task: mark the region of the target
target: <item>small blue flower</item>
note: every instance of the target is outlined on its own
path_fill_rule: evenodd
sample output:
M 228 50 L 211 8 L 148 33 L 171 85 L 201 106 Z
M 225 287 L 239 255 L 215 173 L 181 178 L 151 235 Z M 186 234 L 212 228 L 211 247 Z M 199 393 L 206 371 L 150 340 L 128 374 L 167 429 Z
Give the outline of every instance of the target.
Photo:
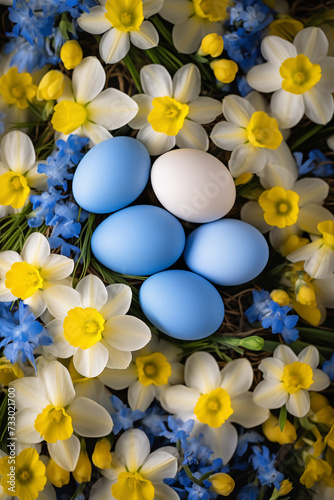
M 324 361 L 324 362 L 322 366 L 322 371 L 326 373 L 329 377 L 331 382 L 333 382 L 334 380 L 334 355 L 333 353 L 329 361 Z
M 295 158 L 300 176 L 308 174 L 317 177 L 331 177 L 334 173 L 334 165 L 330 161 L 328 157 L 323 154 L 320 150 L 316 149 L 310 151 L 308 155 L 308 159 L 303 163 L 303 154 L 299 152 L 294 153 Z
M 139 410 L 132 410 L 120 400 L 120 399 L 113 395 L 110 399 L 115 410 L 115 412 L 112 412 L 111 415 L 114 423 L 113 432 L 116 436 L 122 429 L 125 430 L 132 428 L 135 421 L 142 419 L 145 415 L 145 413 Z
M 275 465 L 276 455 L 274 454 L 270 455 L 269 449 L 265 446 L 262 446 L 262 450 L 259 446 L 253 446 L 252 449 L 253 453 L 250 458 L 254 469 L 257 471 L 257 476 L 259 480 L 262 485 L 272 486 L 273 484 L 279 491 L 280 484 L 284 479 L 284 475 L 275 469 Z
M 199 464 L 199 466 L 203 466 L 209 463 L 211 464 L 211 456 L 213 452 L 204 442 L 204 434 L 200 434 L 192 438 L 188 438 L 186 444 L 183 448 L 185 458 L 184 459 L 183 464 L 189 464 L 187 465 L 195 464 Z
M 255 443 L 264 441 L 264 437 L 255 431 L 248 431 L 241 434 L 239 435 L 239 439 L 237 448 L 235 452 L 237 456 L 242 456 L 247 452 L 249 443 Z
M 253 299 L 253 305 L 245 311 L 245 315 L 246 315 L 250 323 L 254 323 L 260 320 L 262 316 L 271 311 L 270 302 L 271 302 L 270 295 L 269 291 L 264 290 L 258 291 L 254 290 L 252 291 Z
M 33 211 L 29 215 L 28 219 L 28 223 L 29 227 L 35 228 L 41 226 L 45 222 L 47 225 L 54 216 L 54 208 L 57 202 L 62 199 L 66 198 L 66 196 L 62 196 L 59 191 L 52 187 L 47 191 L 46 191 L 40 195 L 33 195 L 29 198 L 33 206 Z
M 160 408 L 160 407 L 156 405 L 146 410 L 144 417 L 141 421 L 141 426 L 149 438 L 152 445 L 154 438 L 160 436 L 161 432 L 166 431 L 165 423 L 168 417 L 165 411 Z
M 257 500 L 258 498 L 259 491 L 258 487 L 254 484 L 251 484 L 244 486 L 239 492 L 237 496 L 237 500 Z
M 180 440 L 182 448 L 186 448 L 187 444 L 187 439 L 194 425 L 194 420 L 191 419 L 184 423 L 183 420 L 174 418 L 172 416 L 168 416 L 168 426 L 171 431 L 168 431 L 167 429 L 160 433 L 160 436 L 166 437 L 172 443 L 176 443 Z
M 286 342 L 290 343 L 298 339 L 299 333 L 297 329 L 293 328 L 297 323 L 299 318 L 298 315 L 287 315 L 292 309 L 287 306 L 281 306 L 276 302 L 271 300 L 270 305 L 271 311 L 266 312 L 260 319 L 263 328 L 267 328 L 271 327 L 273 334 L 281 333 L 283 337 Z

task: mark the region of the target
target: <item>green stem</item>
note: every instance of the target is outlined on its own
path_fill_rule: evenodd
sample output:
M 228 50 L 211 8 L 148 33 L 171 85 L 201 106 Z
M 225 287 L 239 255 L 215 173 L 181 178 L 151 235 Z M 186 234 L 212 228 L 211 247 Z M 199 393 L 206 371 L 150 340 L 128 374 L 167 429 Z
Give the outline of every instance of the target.
M 168 43 L 169 45 L 173 46 L 172 37 L 171 33 L 170 32 L 161 21 L 157 16 L 153 16 L 152 18 L 151 16 L 151 20 L 159 32 L 165 39 Z
M 75 500 L 83 491 L 85 487 L 86 483 L 82 483 L 77 489 L 74 494 L 71 498 L 71 500 Z
M 141 93 L 142 91 L 140 79 L 139 74 L 132 60 L 129 55 L 128 53 L 123 59 L 124 62 L 134 81 L 139 92 Z
M 203 482 L 195 477 L 193 475 L 188 465 L 183 465 L 183 468 L 187 476 L 191 481 L 200 486 L 203 486 Z
M 291 151 L 295 151 L 299 146 L 305 142 L 311 137 L 318 133 L 323 127 L 323 125 L 317 125 L 296 140 L 290 147 Z

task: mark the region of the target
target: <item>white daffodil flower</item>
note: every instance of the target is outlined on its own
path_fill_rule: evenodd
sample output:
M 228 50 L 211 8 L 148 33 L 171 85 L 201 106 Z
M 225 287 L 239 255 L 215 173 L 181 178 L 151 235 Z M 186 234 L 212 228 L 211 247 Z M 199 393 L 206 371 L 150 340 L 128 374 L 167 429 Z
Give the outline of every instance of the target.
M 262 55 L 268 62 L 253 67 L 247 74 L 247 82 L 253 88 L 261 92 L 274 92 L 271 99 L 271 107 L 273 116 L 277 118 L 280 128 L 293 128 L 302 118 L 304 114 L 312 121 L 319 124 L 326 124 L 331 120 L 334 108 L 333 98 L 331 94 L 334 90 L 334 57 L 327 57 L 329 43 L 327 37 L 321 29 L 316 27 L 309 27 L 298 32 L 292 43 L 277 36 L 269 36 L 264 38 L 261 47 Z
M 20 212 L 28 203 L 31 194 L 35 194 L 34 189 L 44 191 L 47 187 L 47 175 L 38 173 L 37 169 L 40 162 L 36 162 L 35 150 L 31 139 L 24 133 L 18 130 L 15 130 L 5 135 L 1 141 L 0 152 L 0 218 L 5 216 L 10 213 Z
M 135 490 L 136 496 L 136 500 L 179 500 L 179 497 L 175 491 L 162 481 L 167 478 L 173 478 L 177 472 L 177 458 L 164 448 L 158 449 L 151 453 L 149 440 L 145 433 L 139 429 L 130 429 L 123 433 L 116 443 L 115 452 L 110 453 L 112 456 L 111 467 L 101 471 L 104 477 L 100 479 L 93 485 L 89 500 L 125 500 L 129 498 L 129 492 Z
M 78 19 L 79 26 L 85 31 L 92 34 L 104 34 L 101 39 L 99 47 L 100 55 L 103 61 L 108 64 L 113 64 L 122 60 L 129 51 L 131 43 L 140 49 L 146 50 L 157 46 L 159 41 L 159 34 L 151 22 L 144 20 L 159 12 L 163 4 L 163 0 L 127 0 L 98 0 L 101 5 L 92 7 L 89 13 L 82 14 Z
M 46 289 L 55 285 L 62 284 L 66 288 L 71 287 L 71 279 L 67 279 L 74 269 L 74 261 L 62 255 L 51 254 L 51 250 L 47 238 L 40 233 L 36 232 L 28 237 L 20 254 L 11 250 L 5 251 L 0 253 L 0 302 L 9 302 L 17 300 L 18 298 L 28 305 L 37 318 L 46 310 L 45 293 Z
M 334 225 L 333 216 L 329 211 L 330 217 L 324 218 L 317 226 L 318 233 L 321 237 L 315 237 L 313 241 L 289 254 L 286 257 L 289 261 L 294 262 L 304 261 L 304 270 L 312 277 L 320 280 L 328 278 L 333 274 L 334 270 Z
M 122 127 L 130 121 L 137 113 L 138 107 L 135 101 L 125 93 L 113 88 L 103 89 L 106 82 L 106 74 L 102 65 L 96 57 L 92 56 L 83 59 L 73 71 L 72 80 L 65 76 L 65 89 L 61 97 L 57 100 L 58 104 L 54 108 L 54 112 L 51 122 L 55 130 L 61 133 L 63 138 L 71 134 L 88 137 L 91 147 L 113 136 L 108 131 Z
M 129 387 L 128 392 L 128 403 L 132 410 L 138 409 L 145 412 L 155 398 L 159 400 L 161 394 L 163 390 L 171 385 L 179 384 L 183 382 L 183 375 L 184 367 L 179 361 L 183 355 L 183 351 L 175 346 L 154 336 L 151 341 L 142 349 L 133 354 L 133 359 L 128 368 L 122 370 L 118 370 L 106 368 L 98 377 L 107 386 L 115 390 L 121 390 Z
M 330 211 L 322 206 L 329 192 L 329 184 L 320 178 L 304 178 L 296 181 L 297 175 L 285 168 L 278 165 L 270 165 L 262 171 L 260 178 L 262 184 L 266 189 L 260 196 L 257 202 L 251 201 L 244 204 L 241 210 L 241 219 L 254 226 L 263 233 L 270 231 L 270 241 L 273 247 L 277 249 L 283 245 L 291 235 L 300 235 L 305 231 L 311 234 L 320 234 L 317 224 L 325 219 L 332 220 L 333 216 Z
M 181 53 L 189 54 L 198 50 L 201 44 L 202 39 L 208 34 L 215 33 L 219 35 L 223 35 L 223 23 L 226 17 L 227 8 L 229 4 L 228 0 L 164 0 L 164 4 L 159 14 L 166 20 L 175 25 L 172 32 L 173 42 L 176 49 Z
M 36 377 L 27 377 L 13 381 L 10 385 L 16 390 L 16 405 L 18 410 L 16 414 L 16 437 L 23 442 L 39 443 L 45 440 L 51 457 L 59 466 L 68 471 L 73 471 L 78 461 L 80 450 L 80 441 L 76 434 L 85 437 L 100 437 L 108 435 L 112 431 L 113 423 L 111 417 L 105 409 L 94 401 L 84 397 L 77 397 L 68 371 L 59 361 L 53 361 L 45 366 Z
M 245 99 L 236 95 L 229 95 L 224 98 L 222 110 L 226 120 L 218 123 L 213 128 L 210 137 L 217 146 L 232 153 L 228 163 L 229 168 L 234 178 L 246 173 L 260 173 L 268 163 L 275 165 L 283 163 L 287 168 L 294 166 L 295 162 L 275 119 L 268 114 L 268 107 L 263 97 L 256 92 L 251 92 Z
M 138 115 L 128 124 L 135 129 L 140 129 L 136 138 L 145 145 L 151 155 L 159 155 L 171 149 L 176 145 L 180 148 L 192 148 L 206 151 L 210 143 L 206 132 L 202 124 L 211 123 L 221 112 L 221 103 L 213 98 L 199 96 L 201 89 L 201 77 L 199 69 L 193 64 L 189 62 L 175 73 L 173 80 L 165 67 L 159 64 L 145 65 L 140 72 L 141 83 L 144 93 L 133 97 L 139 107 Z
M 261 361 L 259 368 L 263 373 L 264 380 L 258 384 L 254 391 L 253 396 L 255 403 L 267 409 L 281 408 L 285 404 L 288 412 L 295 416 L 300 418 L 306 415 L 310 408 L 310 400 L 309 391 L 322 391 L 331 384 L 328 375 L 316 368 L 319 363 L 319 353 L 317 349 L 311 345 L 302 350 L 298 356 L 287 346 L 283 345 L 279 345 L 275 350 L 272 358 L 267 358 Z
M 115 284 L 105 287 L 102 281 L 94 275 L 88 275 L 79 282 L 75 290 L 71 288 L 60 286 L 55 286 L 47 290 L 46 299 L 49 311 L 55 319 L 45 326 L 52 336 L 53 340 L 52 348 L 44 350 L 60 358 L 66 358 L 73 356 L 74 369 L 85 377 L 95 377 L 101 373 L 105 367 L 123 369 L 129 365 L 132 357 L 131 351 L 140 349 L 148 343 L 151 337 L 150 329 L 144 322 L 134 316 L 126 315 L 131 303 L 132 294 L 130 286 L 119 284 Z
M 191 433 L 192 436 L 202 433 L 204 437 L 204 441 L 214 452 L 213 456 L 222 458 L 225 465 L 230 460 L 236 449 L 238 441 L 238 434 L 232 422 L 237 423 L 247 428 L 254 427 L 266 421 L 270 413 L 253 402 L 252 393 L 248 392 L 252 384 L 253 378 L 253 370 L 250 363 L 247 359 L 239 359 L 229 362 L 220 372 L 218 364 L 213 356 L 205 352 L 197 352 L 189 356 L 185 364 L 185 385 L 177 385 L 167 388 L 160 397 L 160 401 L 164 409 L 186 422 L 189 418 L 194 420 L 194 426 Z

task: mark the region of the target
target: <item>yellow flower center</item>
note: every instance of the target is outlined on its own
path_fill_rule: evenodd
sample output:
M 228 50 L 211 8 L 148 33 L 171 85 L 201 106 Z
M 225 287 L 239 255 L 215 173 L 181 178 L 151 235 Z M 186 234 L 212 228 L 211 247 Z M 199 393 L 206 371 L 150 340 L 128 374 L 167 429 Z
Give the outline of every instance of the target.
M 75 102 L 71 101 L 63 100 L 54 107 L 54 113 L 51 122 L 55 130 L 63 133 L 67 135 L 73 132 L 78 128 L 82 126 L 86 122 L 88 118 L 88 114 L 85 106 Z
M 329 221 L 324 221 L 320 222 L 317 226 L 318 231 L 322 234 L 323 241 L 325 245 L 331 247 L 334 252 L 334 221 L 328 220 Z
M 226 11 L 228 3 L 228 1 L 224 0 L 193 0 L 193 3 L 196 15 L 202 18 L 207 19 L 214 22 L 219 21 L 225 19 L 226 15 Z
M 105 320 L 101 314 L 96 309 L 88 307 L 88 308 L 76 307 L 69 310 L 63 324 L 63 330 L 65 339 L 74 347 L 79 347 L 82 349 L 87 349 L 91 347 L 101 340 L 104 327 Z
M 6 288 L 10 289 L 12 294 L 22 300 L 24 300 L 30 297 L 35 294 L 38 290 L 43 288 L 43 278 L 41 277 L 40 270 L 30 264 L 26 262 L 16 262 L 11 266 L 10 270 L 6 273 L 5 278 L 5 284 Z
M 209 393 L 200 396 L 195 407 L 194 412 L 200 422 L 207 424 L 211 427 L 219 427 L 233 414 L 233 410 L 231 406 L 231 402 L 228 392 L 221 388 L 217 388 Z
M 73 433 L 72 419 L 70 415 L 67 414 L 65 408 L 60 407 L 56 407 L 53 405 L 49 405 L 35 418 L 34 426 L 37 432 L 49 443 L 54 443 L 58 440 L 67 440 Z
M 0 93 L 7 104 L 16 104 L 21 109 L 29 108 L 29 102 L 35 97 L 37 89 L 36 85 L 33 85 L 32 76 L 28 73 L 18 73 L 17 67 L 12 67 L 0 79 Z
M 300 54 L 295 57 L 286 59 L 280 66 L 280 74 L 283 80 L 282 85 L 283 90 L 295 94 L 299 95 L 311 89 L 321 78 L 321 68 L 319 64 L 313 64 L 304 54 Z
M 295 363 L 289 364 L 284 367 L 282 379 L 283 384 L 285 389 L 289 394 L 293 394 L 298 392 L 303 389 L 308 389 L 313 383 L 313 370 L 308 364 L 296 361 Z
M 158 386 L 162 385 L 167 384 L 168 380 L 171 375 L 171 366 L 168 362 L 165 356 L 161 353 L 157 352 L 157 353 L 142 357 L 136 357 L 136 365 L 138 377 L 140 383 L 146 386 L 153 384 Z
M 143 4 L 142 0 L 108 0 L 105 5 L 106 11 L 105 16 L 115 29 L 124 32 L 139 31 L 141 25 L 144 20 L 143 11 Z
M 25 203 L 29 195 L 30 191 L 27 180 L 24 176 L 11 171 L 8 171 L 0 176 L 0 205 L 9 205 L 16 209 L 21 208 Z
M 254 112 L 248 125 L 246 129 L 248 141 L 255 147 L 261 148 L 276 149 L 279 147 L 283 139 L 281 132 L 279 130 L 277 122 L 275 118 L 269 117 L 266 113 L 261 111 L 256 111 L 258 112 Z
M 293 191 L 287 190 L 277 186 L 269 190 L 264 191 L 260 196 L 258 200 L 259 204 L 264 211 L 264 218 L 267 224 L 281 228 L 287 227 L 296 223 L 298 218 L 299 208 L 298 203 L 299 199 L 299 195 Z
M 189 111 L 189 106 L 186 104 L 182 104 L 168 96 L 163 97 L 157 97 L 152 100 L 153 109 L 148 116 L 148 121 L 156 132 L 160 132 L 170 136 L 175 136 L 182 128 L 186 117 Z
M 153 500 L 155 495 L 155 489 L 151 481 L 145 479 L 140 473 L 136 472 L 121 472 L 118 476 L 116 483 L 112 485 L 111 489 L 112 495 L 116 500 Z
M 25 481 L 29 479 L 30 477 L 30 473 L 27 471 L 23 471 L 19 476 L 20 480 Z

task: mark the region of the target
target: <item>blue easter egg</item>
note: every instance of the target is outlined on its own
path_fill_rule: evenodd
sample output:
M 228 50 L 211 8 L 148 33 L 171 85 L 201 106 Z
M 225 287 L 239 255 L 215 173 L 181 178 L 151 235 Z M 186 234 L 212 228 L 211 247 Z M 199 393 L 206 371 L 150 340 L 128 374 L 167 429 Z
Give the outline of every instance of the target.
M 131 137 L 115 137 L 104 141 L 92 148 L 81 160 L 74 174 L 72 190 L 74 197 L 79 206 L 90 212 L 97 213 L 108 213 L 116 211 L 130 204 L 143 192 L 149 178 L 151 163 L 149 153 L 142 143 Z
M 182 225 L 175 217 L 165 210 L 156 206 L 144 205 L 138 205 L 125 208 L 111 215 L 98 226 L 92 235 L 91 244 L 93 253 L 97 259 L 108 268 L 122 274 L 140 276 L 153 274 L 169 267 L 176 262 L 183 252 L 185 241 L 185 235 Z
M 264 237 L 256 228 L 245 222 L 233 219 L 223 219 L 199 226 L 191 233 L 187 239 L 184 255 L 185 262 L 190 269 L 216 284 L 227 286 L 239 285 L 248 282 L 260 274 L 267 264 L 269 253 L 268 245 Z
M 172 337 L 183 340 L 196 340 L 205 338 L 214 333 L 220 326 L 224 317 L 224 305 L 221 296 L 212 284 L 200 276 L 191 272 L 182 270 L 169 270 L 152 275 L 142 284 L 139 294 L 140 305 L 145 315 L 154 326 L 164 333 Z

